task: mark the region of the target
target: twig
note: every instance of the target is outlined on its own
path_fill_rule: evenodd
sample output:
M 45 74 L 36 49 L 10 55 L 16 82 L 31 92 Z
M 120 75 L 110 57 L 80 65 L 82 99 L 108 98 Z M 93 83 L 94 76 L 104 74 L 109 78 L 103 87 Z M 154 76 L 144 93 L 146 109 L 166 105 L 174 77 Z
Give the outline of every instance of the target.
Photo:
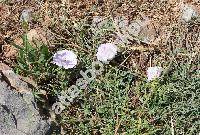
M 119 118 L 117 114 L 117 123 L 118 123 L 118 125 L 116 125 L 116 127 L 115 127 L 115 134 L 114 135 L 117 135 L 117 132 L 119 128 L 121 123 L 121 120 L 119 121 Z M 118 121 L 119 121 L 119 122 Z
M 120 66 L 122 66 L 133 53 L 133 52 L 119 65 Z
M 172 117 L 171 118 L 171 122 L 170 120 L 171 124 L 171 134 L 174 135 L 174 125 Z

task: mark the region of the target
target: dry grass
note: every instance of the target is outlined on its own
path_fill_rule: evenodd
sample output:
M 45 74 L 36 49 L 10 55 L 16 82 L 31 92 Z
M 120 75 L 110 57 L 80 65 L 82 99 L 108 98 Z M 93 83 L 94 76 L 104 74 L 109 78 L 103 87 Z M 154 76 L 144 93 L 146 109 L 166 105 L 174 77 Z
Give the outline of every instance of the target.
M 186 35 L 187 39 L 196 37 L 189 37 L 193 35 L 192 31 L 196 32 L 199 31 L 199 23 L 188 24 L 184 24 L 181 20 L 180 16 L 181 14 L 181 7 L 183 3 L 187 3 L 192 4 L 199 10 L 198 2 L 192 1 L 164 1 L 154 0 L 156 1 L 141 0 L 136 2 L 132 1 L 119 2 L 110 0 L 105 2 L 100 0 L 98 1 L 93 0 L 89 2 L 85 1 L 79 1 L 67 0 L 65 1 L 45 1 L 40 3 L 35 1 L 28 2 L 24 1 L 14 2 L 15 1 L 6 2 L 0 6 L 1 12 L 1 25 L 0 42 L 2 45 L 6 45 L 6 40 L 9 39 L 15 40 L 25 32 L 21 26 L 19 19 L 21 13 L 23 9 L 30 9 L 32 14 L 32 18 L 28 30 L 35 29 L 39 29 L 45 32 L 47 37 L 45 38 L 48 40 L 48 44 L 52 45 L 62 40 L 68 44 L 75 45 L 74 47 L 78 46 L 74 39 L 74 34 L 73 25 L 79 22 L 82 22 L 90 24 L 93 16 L 115 17 L 120 16 L 125 16 L 129 22 L 136 19 L 140 19 L 147 18 L 149 19 L 146 30 L 153 35 L 154 39 L 151 43 L 147 44 L 132 42 L 132 44 L 128 45 L 128 52 L 127 56 L 131 57 L 126 61 L 131 64 L 125 65 L 126 66 L 131 67 L 133 63 L 139 63 L 141 68 L 145 69 L 145 67 L 150 65 L 150 60 L 152 65 L 156 64 L 158 59 L 164 60 L 168 59 L 166 55 L 169 51 L 173 48 L 187 47 L 190 51 L 198 49 L 198 41 L 195 38 L 196 44 L 182 43 L 178 43 L 171 45 L 168 42 L 169 39 L 174 38 L 176 32 L 184 41 Z M 140 48 L 136 49 L 132 46 L 137 46 Z M 178 31 L 173 31 L 176 27 Z M 141 49 L 143 48 L 151 48 L 149 49 Z M 130 52 L 133 56 L 129 56 Z M 9 60 L 9 57 L 5 58 Z M 107 39 L 108 41 L 111 39 Z

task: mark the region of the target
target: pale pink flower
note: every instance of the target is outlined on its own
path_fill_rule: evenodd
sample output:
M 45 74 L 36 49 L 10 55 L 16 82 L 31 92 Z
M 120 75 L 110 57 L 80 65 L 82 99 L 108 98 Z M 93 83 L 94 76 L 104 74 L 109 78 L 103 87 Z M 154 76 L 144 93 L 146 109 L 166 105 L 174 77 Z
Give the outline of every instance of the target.
M 160 77 L 162 71 L 162 67 L 154 66 L 156 67 L 149 67 L 147 70 L 147 75 L 148 81 L 154 80 L 155 79 L 159 77 Z
M 77 64 L 77 60 L 78 62 L 76 54 L 72 51 L 66 50 L 61 50 L 54 54 L 53 59 L 53 63 L 59 66 L 60 67 L 62 67 L 66 69 L 72 68 L 76 66 Z
M 113 59 L 117 53 L 117 46 L 111 43 L 107 43 L 105 44 L 101 44 L 98 49 L 98 51 L 96 55 L 98 60 L 104 62 L 108 62 L 108 61 Z

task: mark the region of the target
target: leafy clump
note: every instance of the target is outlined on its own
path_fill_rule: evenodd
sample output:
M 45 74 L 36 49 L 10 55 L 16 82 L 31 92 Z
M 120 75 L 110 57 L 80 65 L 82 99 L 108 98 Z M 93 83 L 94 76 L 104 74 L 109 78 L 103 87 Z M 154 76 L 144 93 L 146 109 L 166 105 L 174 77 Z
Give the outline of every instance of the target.
M 18 73 L 22 74 L 22 72 L 24 76 L 31 76 L 35 79 L 40 77 L 41 75 L 41 73 L 43 73 L 48 70 L 49 60 L 50 62 L 51 56 L 51 55 L 49 51 L 47 46 L 45 45 L 41 45 L 37 47 L 38 48 L 32 46 L 28 41 L 27 36 L 23 36 L 23 47 L 19 46 L 16 47 L 19 49 L 19 54 L 17 59 L 18 65 L 16 69 Z
M 43 44 L 34 44 L 34 45 L 29 42 L 26 35 L 22 36 L 23 42 L 23 46 L 14 45 L 19 51 L 17 59 L 17 65 L 15 69 L 18 74 L 31 78 L 37 85 L 34 90 L 36 98 L 48 104 L 50 104 L 48 102 L 53 102 L 55 97 L 59 94 L 58 93 L 64 89 L 68 83 L 68 80 L 70 72 L 67 71 L 61 68 L 56 67 L 52 62 L 52 54 L 47 46 Z M 41 91 L 45 91 L 46 95 L 45 96 L 43 92 Z M 50 100 L 47 102 L 46 100 Z

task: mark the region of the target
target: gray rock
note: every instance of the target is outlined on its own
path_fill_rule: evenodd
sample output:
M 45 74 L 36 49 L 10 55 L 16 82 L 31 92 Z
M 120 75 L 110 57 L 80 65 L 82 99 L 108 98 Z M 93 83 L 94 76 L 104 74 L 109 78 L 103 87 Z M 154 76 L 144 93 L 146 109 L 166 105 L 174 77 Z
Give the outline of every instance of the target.
M 113 43 L 116 44 L 128 44 L 132 43 L 128 41 L 136 41 L 139 43 L 141 42 L 149 44 L 150 43 L 154 41 L 156 36 L 156 32 L 153 25 L 151 23 L 150 19 L 144 16 L 143 19 L 141 19 L 130 21 L 125 17 L 124 16 L 120 16 L 113 18 L 113 20 L 111 22 L 109 18 L 104 18 L 99 16 L 95 16 L 93 19 L 92 24 L 92 29 L 94 34 L 100 34 L 97 32 L 101 32 L 102 28 L 103 30 L 105 26 L 110 26 L 107 24 L 114 24 L 111 26 L 115 28 L 116 37 Z
M 43 135 L 48 134 L 49 131 L 50 133 L 50 122 L 47 120 L 42 120 L 42 118 L 39 113 L 38 108 L 36 107 L 33 95 L 30 92 L 26 93 L 24 92 L 23 94 L 18 92 L 12 87 L 9 86 L 9 82 L 4 81 L 6 80 L 1 72 L 0 73 L 0 123 L 0 135 Z M 31 90 L 26 90 L 29 91 Z
M 193 6 L 188 5 L 184 5 L 182 8 L 182 19 L 186 22 L 188 22 L 193 18 L 198 16 L 197 12 L 191 7 Z
M 149 22 L 151 21 L 147 18 L 146 17 L 141 20 L 135 20 L 128 23 L 127 19 L 124 17 L 120 17 L 122 18 L 117 17 L 116 19 L 115 17 L 115 23 L 118 27 L 121 32 L 120 36 L 118 33 L 118 37 L 115 42 L 116 43 L 123 43 L 127 44 L 130 42 L 127 40 L 134 40 L 138 42 L 150 43 L 151 42 L 155 39 L 155 31 L 154 29 Z

